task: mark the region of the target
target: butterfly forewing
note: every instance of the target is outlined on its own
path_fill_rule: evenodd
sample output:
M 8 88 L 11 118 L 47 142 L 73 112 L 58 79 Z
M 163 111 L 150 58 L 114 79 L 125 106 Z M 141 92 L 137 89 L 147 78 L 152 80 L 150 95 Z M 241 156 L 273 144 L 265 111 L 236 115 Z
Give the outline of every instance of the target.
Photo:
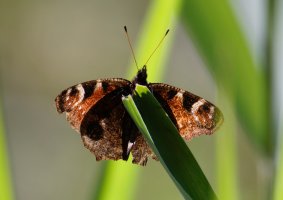
M 219 109 L 211 103 L 198 96 L 191 93 L 175 87 L 166 84 L 160 83 L 153 83 L 148 85 L 148 86 L 155 96 L 179 131 L 180 135 L 186 139 L 189 140 L 196 136 L 203 134 L 212 134 L 219 126 L 222 122 L 222 115 Z
M 58 113 L 66 112 L 67 119 L 70 123 L 73 128 L 79 132 L 80 130 L 80 124 L 88 110 L 92 107 L 101 99 L 107 94 L 119 88 L 123 88 L 127 89 L 131 83 L 127 80 L 123 79 L 103 79 L 99 80 L 95 80 L 82 83 L 70 87 L 62 92 L 56 97 L 55 101 Z

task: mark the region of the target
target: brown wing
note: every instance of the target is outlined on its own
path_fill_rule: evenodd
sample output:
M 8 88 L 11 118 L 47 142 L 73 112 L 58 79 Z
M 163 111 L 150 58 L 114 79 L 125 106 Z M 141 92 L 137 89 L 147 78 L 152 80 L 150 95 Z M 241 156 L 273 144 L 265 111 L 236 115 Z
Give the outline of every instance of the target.
M 99 80 L 95 80 L 82 83 L 71 87 L 61 92 L 61 94 L 56 97 L 55 101 L 58 113 L 66 112 L 67 119 L 75 130 L 79 132 L 80 130 L 80 124 L 88 110 L 92 107 L 101 99 L 106 95 L 119 88 L 129 87 L 131 83 L 127 80 L 123 79 L 103 79 Z
M 133 156 L 133 163 L 145 166 L 147 162 L 149 156 L 150 157 L 153 159 L 158 160 L 157 156 L 154 153 L 150 147 L 145 140 L 141 133 L 139 131 L 139 135 L 136 138 L 135 142 L 132 148 L 131 152 Z
M 58 95 L 55 100 L 58 113 L 66 112 L 67 119 L 75 130 L 80 133 L 85 147 L 95 154 L 97 160 L 106 159 L 112 159 L 116 160 L 121 158 L 122 152 L 122 142 L 120 130 L 121 128 L 121 115 L 124 111 L 121 102 L 122 93 L 127 93 L 131 84 L 129 81 L 122 79 L 105 79 L 101 80 L 97 80 L 85 82 L 71 87 L 65 90 L 59 95 Z M 108 119 L 104 118 L 108 117 Z
M 156 98 L 162 106 L 179 131 L 181 136 L 188 140 L 192 139 L 193 137 L 205 134 L 209 135 L 213 133 L 221 124 L 223 120 L 223 116 L 220 110 L 216 106 L 200 97 L 188 92 L 183 90 L 166 84 L 160 83 L 153 83 L 148 85 Z
M 55 100 L 57 108 L 59 113 L 66 112 L 67 119 L 71 124 L 74 129 L 81 133 L 81 136 L 85 147 L 95 154 L 97 160 L 105 160 L 109 159 L 116 160 L 120 159 L 127 160 L 131 151 L 133 158 L 133 163 L 142 165 L 146 164 L 148 156 L 151 156 L 156 159 L 156 158 L 138 130 L 136 126 L 126 111 L 122 104 L 122 94 L 128 94 L 131 92 L 130 87 L 130 82 L 123 79 L 106 79 L 102 80 L 91 81 L 73 86 L 63 91 Z
M 133 158 L 133 163 L 143 165 L 145 165 L 148 157 L 152 155 L 152 152 L 139 131 L 122 104 L 122 100 L 119 89 L 118 89 L 106 95 L 100 100 L 87 112 L 81 124 L 80 130 L 84 144 L 89 150 L 95 154 L 97 160 L 105 160 L 109 159 L 116 160 L 120 159 L 127 160 L 131 151 Z
M 157 160 L 157 158 L 149 146 L 129 115 L 125 110 L 125 112 L 123 117 L 122 130 L 122 138 L 123 156 L 124 161 L 128 158 L 130 151 L 133 157 L 132 163 L 142 165 L 146 165 L 148 158 L 148 157 L 152 157 L 153 159 Z
M 85 115 L 81 123 L 80 130 L 82 139 L 85 146 L 87 148 L 96 155 L 96 160 L 105 160 L 109 159 L 116 160 L 123 158 L 123 141 L 122 137 L 123 133 L 123 129 L 122 126 L 125 114 L 125 110 L 122 104 L 121 98 L 122 98 L 121 90 L 120 88 L 106 95 L 95 104 L 89 110 Z M 125 161 L 128 158 L 124 156 Z

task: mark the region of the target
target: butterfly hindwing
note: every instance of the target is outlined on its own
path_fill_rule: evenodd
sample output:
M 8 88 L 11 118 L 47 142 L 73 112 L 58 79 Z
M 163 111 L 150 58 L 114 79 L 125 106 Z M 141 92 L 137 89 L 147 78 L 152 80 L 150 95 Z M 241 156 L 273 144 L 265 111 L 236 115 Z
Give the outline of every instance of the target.
M 133 158 L 132 162 L 136 164 L 142 165 L 146 165 L 148 158 L 148 157 L 152 157 L 153 159 L 157 159 L 155 155 L 149 146 L 129 115 L 126 111 L 125 111 L 123 119 L 122 130 L 122 138 L 123 154 L 123 159 L 128 157 L 130 152 L 132 154 Z
M 81 123 L 80 130 L 81 136 L 85 147 L 95 154 L 97 160 L 105 160 L 110 159 L 117 160 L 122 158 L 122 151 L 123 153 L 122 144 L 122 124 L 123 120 L 122 116 L 125 111 L 121 101 L 122 93 L 122 88 L 119 88 L 107 94 L 102 98 L 88 110 L 83 119 Z

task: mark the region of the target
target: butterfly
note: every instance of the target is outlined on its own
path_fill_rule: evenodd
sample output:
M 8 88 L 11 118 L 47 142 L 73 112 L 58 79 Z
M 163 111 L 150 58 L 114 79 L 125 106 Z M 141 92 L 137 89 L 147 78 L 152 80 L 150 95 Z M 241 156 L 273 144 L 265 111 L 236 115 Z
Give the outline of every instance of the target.
M 204 134 L 211 135 L 222 124 L 223 116 L 221 112 L 216 106 L 204 99 L 198 96 L 179 88 L 162 83 L 147 83 L 147 69 L 145 64 L 137 73 L 132 81 L 120 78 L 99 79 L 81 83 L 68 88 L 61 92 L 55 99 L 56 107 L 59 113 L 66 113 L 67 120 L 71 125 L 81 136 L 84 146 L 92 152 L 95 156 L 97 161 L 102 160 L 120 160 L 118 159 L 128 160 L 130 153 L 133 158 L 132 163 L 142 165 L 146 165 L 149 156 L 157 161 L 158 159 L 145 140 L 135 124 L 124 107 L 122 101 L 122 97 L 134 94 L 136 84 L 143 85 L 149 88 L 149 89 L 168 115 L 178 130 L 180 134 L 185 140 L 189 140 L 197 136 Z M 157 47 L 160 45 L 169 30 L 168 30 Z M 132 51 L 131 43 L 127 34 L 129 43 Z M 127 29 L 124 28 L 127 33 Z
M 210 135 L 220 126 L 223 120 L 223 116 L 220 110 L 216 106 L 204 99 L 191 93 L 176 87 L 161 83 L 147 83 L 147 70 L 145 65 L 137 74 L 132 81 L 120 78 L 100 79 L 86 82 L 75 85 L 61 92 L 55 99 L 57 110 L 60 113 L 66 112 L 67 119 L 75 130 L 80 133 L 84 146 L 92 152 L 96 156 L 96 160 L 116 160 L 120 159 L 127 160 L 131 152 L 133 158 L 132 162 L 141 165 L 146 165 L 148 157 L 157 158 L 141 134 L 122 104 L 122 97 L 133 94 L 136 84 L 147 86 L 168 115 L 184 139 L 189 140 L 202 134 Z

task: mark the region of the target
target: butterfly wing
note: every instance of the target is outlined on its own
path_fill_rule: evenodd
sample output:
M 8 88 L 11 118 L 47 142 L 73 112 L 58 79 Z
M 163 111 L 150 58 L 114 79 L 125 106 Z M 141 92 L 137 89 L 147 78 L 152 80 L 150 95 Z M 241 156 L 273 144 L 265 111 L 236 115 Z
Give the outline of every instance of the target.
M 120 159 L 127 160 L 131 151 L 133 158 L 133 163 L 144 165 L 146 164 L 148 156 L 155 157 L 150 148 L 147 144 L 139 131 L 122 104 L 122 95 L 126 95 L 131 93 L 130 82 L 124 79 L 101 79 L 103 80 L 90 81 L 73 86 L 65 90 L 55 99 L 57 110 L 59 113 L 66 112 L 67 118 L 73 128 L 80 133 L 85 147 L 95 154 L 97 160 L 105 160 L 109 159 L 116 160 Z
M 191 93 L 175 87 L 166 84 L 160 83 L 153 83 L 148 85 L 153 94 L 162 106 L 176 127 L 179 131 L 181 136 L 188 140 L 192 139 L 193 137 L 205 134 L 209 135 L 213 133 L 221 124 L 223 120 L 223 116 L 220 110 L 216 106 L 200 97 Z
M 149 156 L 155 159 L 157 159 L 125 109 L 122 103 L 122 95 L 131 94 L 131 82 L 124 79 L 101 79 L 103 80 L 89 81 L 73 86 L 65 90 L 59 95 L 55 99 L 57 110 L 60 113 L 66 112 L 67 118 L 73 128 L 80 133 L 85 147 L 95 154 L 97 160 L 105 160 L 109 159 L 116 160 L 120 159 L 127 160 L 131 152 L 133 156 L 133 163 L 145 165 Z M 212 134 L 223 120 L 223 116 L 217 107 L 202 98 L 180 89 L 169 85 L 157 83 L 147 85 L 148 86 L 173 122 L 179 131 L 181 136 L 188 140 L 198 135 L 205 134 Z
M 125 146 L 124 142 L 122 137 L 124 129 L 123 124 L 124 117 L 126 113 L 121 100 L 122 94 L 121 88 L 119 88 L 106 95 L 90 108 L 83 119 L 80 128 L 81 136 L 85 147 L 95 154 L 97 160 L 105 160 L 110 159 L 115 160 L 122 159 L 127 160 L 127 156 L 123 155 L 123 145 Z M 129 130 L 130 134 L 133 132 Z
M 104 79 L 100 80 L 95 80 L 82 83 L 71 87 L 65 90 L 59 95 L 55 99 L 57 110 L 60 113 L 66 112 L 67 119 L 75 130 L 80 133 L 84 144 L 88 149 L 96 155 L 97 160 L 106 159 L 112 159 L 116 160 L 122 158 L 121 122 L 121 112 L 123 115 L 124 109 L 121 102 L 122 94 L 129 92 L 130 82 L 124 79 Z M 109 120 L 104 118 L 109 117 Z
M 79 132 L 81 123 L 87 112 L 92 107 L 101 99 L 106 95 L 119 88 L 127 88 L 131 84 L 128 80 L 122 79 L 102 79 L 100 80 L 95 80 L 82 83 L 70 87 L 63 91 L 57 96 L 55 100 L 57 111 L 60 113 L 66 112 L 67 119 L 75 130 Z
M 125 157 L 128 158 L 130 151 L 133 157 L 132 163 L 142 165 L 146 165 L 148 158 L 148 157 L 152 157 L 153 159 L 157 160 L 157 158 L 153 152 L 136 126 L 126 110 L 123 117 L 122 130 L 122 139 L 123 155 L 123 159 L 126 160 Z

